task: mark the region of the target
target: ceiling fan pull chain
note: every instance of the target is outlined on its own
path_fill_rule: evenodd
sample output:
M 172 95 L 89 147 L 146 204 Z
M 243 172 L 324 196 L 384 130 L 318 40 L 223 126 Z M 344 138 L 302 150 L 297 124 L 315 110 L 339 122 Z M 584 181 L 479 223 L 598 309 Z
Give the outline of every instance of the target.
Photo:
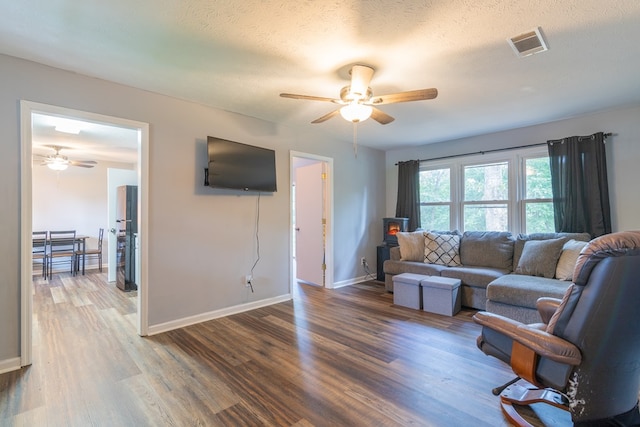
M 357 159 L 357 122 L 353 122 L 353 143 L 354 155 Z

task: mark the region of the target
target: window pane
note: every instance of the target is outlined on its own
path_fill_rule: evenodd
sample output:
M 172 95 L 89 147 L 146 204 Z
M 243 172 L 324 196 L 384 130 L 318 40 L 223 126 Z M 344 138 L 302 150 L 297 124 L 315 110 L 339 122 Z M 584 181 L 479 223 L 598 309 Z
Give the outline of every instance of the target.
M 555 232 L 555 228 L 553 208 L 552 202 L 538 202 L 532 203 L 526 203 L 525 211 L 526 219 L 526 233 L 543 232 Z
M 508 223 L 508 214 L 507 204 L 494 204 L 464 205 L 464 231 L 507 231 Z
M 451 197 L 450 184 L 450 168 L 442 169 L 420 171 L 420 202 L 449 202 Z
M 429 230 L 449 230 L 450 226 L 450 208 L 448 205 L 428 206 L 420 206 L 421 222 L 421 228 Z
M 548 199 L 552 198 L 551 176 L 550 171 L 549 160 L 548 156 L 540 158 L 526 159 L 525 165 L 526 177 L 525 183 L 526 187 L 526 199 L 533 199 L 544 198 Z
M 477 201 L 508 200 L 508 162 L 494 164 L 473 166 L 468 166 L 464 168 L 464 187 L 465 201 Z

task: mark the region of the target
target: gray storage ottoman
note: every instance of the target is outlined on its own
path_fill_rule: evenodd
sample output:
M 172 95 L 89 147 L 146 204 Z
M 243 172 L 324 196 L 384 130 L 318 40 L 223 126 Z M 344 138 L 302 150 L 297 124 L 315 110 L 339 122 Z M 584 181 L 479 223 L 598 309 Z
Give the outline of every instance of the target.
M 427 279 L 429 276 L 411 273 L 404 273 L 393 276 L 394 304 L 420 310 L 422 301 L 421 294 L 421 288 L 420 284 L 422 280 Z
M 455 315 L 461 308 L 461 291 L 460 287 L 461 283 L 460 279 L 456 279 L 436 276 L 430 276 L 421 281 L 423 305 L 423 310 L 429 312 L 449 316 Z

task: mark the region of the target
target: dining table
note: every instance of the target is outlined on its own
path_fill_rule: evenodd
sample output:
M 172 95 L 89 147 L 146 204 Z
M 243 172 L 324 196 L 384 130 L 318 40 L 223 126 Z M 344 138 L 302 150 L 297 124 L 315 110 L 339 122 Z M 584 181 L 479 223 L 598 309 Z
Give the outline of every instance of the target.
M 86 244 L 86 240 L 91 237 L 87 235 L 75 235 L 75 244 L 78 249 L 76 250 L 81 251 L 82 255 L 81 267 L 82 275 L 86 274 L 85 273 L 85 264 Z M 34 236 L 33 240 L 33 246 L 41 246 L 44 239 L 40 238 L 35 238 Z M 53 240 L 68 240 L 68 237 L 47 237 L 47 243 Z

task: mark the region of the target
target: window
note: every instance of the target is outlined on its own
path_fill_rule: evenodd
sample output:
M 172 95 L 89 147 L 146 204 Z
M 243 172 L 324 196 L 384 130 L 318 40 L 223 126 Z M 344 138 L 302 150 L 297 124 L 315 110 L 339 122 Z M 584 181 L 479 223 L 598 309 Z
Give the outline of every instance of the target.
M 464 197 L 462 204 L 464 230 L 481 230 L 504 231 L 508 230 L 509 220 L 509 165 L 507 161 L 498 163 L 468 166 L 464 166 Z
M 444 169 L 420 170 L 420 211 L 422 227 L 427 223 L 429 229 L 440 230 L 449 230 L 451 226 L 451 176 L 449 167 Z
M 450 229 L 467 230 L 508 231 L 516 233 L 553 232 L 554 222 L 549 161 L 545 146 L 533 148 L 507 151 L 483 155 L 473 155 L 422 163 L 420 177 L 421 228 L 427 229 L 446 230 Z
M 524 229 L 526 233 L 539 232 L 554 232 L 555 230 L 553 206 L 552 199 L 551 176 L 549 162 L 549 157 L 524 158 L 524 181 L 525 185 L 523 201 Z

